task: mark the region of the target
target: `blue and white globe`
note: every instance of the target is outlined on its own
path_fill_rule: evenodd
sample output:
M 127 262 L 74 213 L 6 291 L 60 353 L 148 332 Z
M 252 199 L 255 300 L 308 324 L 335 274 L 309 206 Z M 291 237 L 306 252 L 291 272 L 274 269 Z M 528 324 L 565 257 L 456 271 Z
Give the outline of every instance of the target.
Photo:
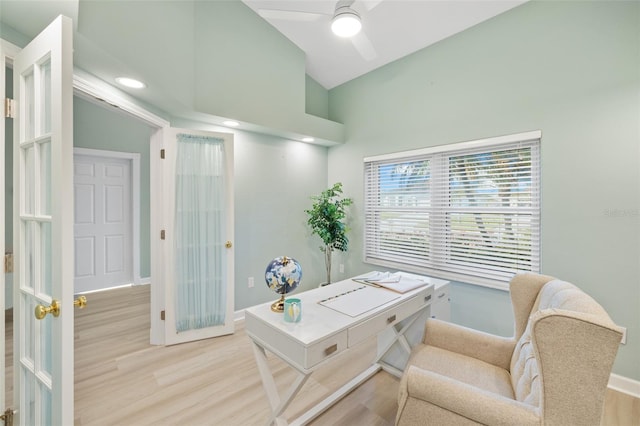
M 265 280 L 269 288 L 279 294 L 286 294 L 296 289 L 301 281 L 302 275 L 302 269 L 299 263 L 293 258 L 286 256 L 274 258 L 268 265 L 265 272 Z

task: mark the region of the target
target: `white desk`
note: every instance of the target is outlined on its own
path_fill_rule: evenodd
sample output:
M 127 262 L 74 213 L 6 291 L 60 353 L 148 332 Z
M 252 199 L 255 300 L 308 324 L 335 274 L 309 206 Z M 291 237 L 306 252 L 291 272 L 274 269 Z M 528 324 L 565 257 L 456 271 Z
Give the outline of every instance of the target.
M 404 335 L 415 319 L 429 307 L 433 294 L 434 285 L 430 284 L 404 294 L 397 294 L 398 298 L 354 317 L 336 311 L 318 303 L 323 300 L 362 287 L 362 283 L 348 279 L 331 285 L 292 295 L 302 300 L 302 321 L 296 324 L 283 322 L 283 314 L 270 311 L 271 302 L 249 308 L 245 312 L 245 329 L 253 344 L 254 352 L 265 390 L 273 412 L 266 424 L 288 424 L 282 414 L 315 369 L 359 343 L 387 329 L 392 330 L 394 337 L 379 353 L 373 365 L 291 424 L 303 425 L 311 421 L 349 392 L 370 378 L 383 368 L 395 374 L 401 373 L 398 369 L 385 363 L 384 358 L 388 351 L 397 343 L 408 353 L 411 348 Z M 282 359 L 297 372 L 297 377 L 283 397 L 278 394 L 275 383 L 267 362 L 266 354 L 267 350 Z M 383 294 L 388 294 L 389 290 L 375 289 Z M 395 327 L 402 321 L 402 326 Z

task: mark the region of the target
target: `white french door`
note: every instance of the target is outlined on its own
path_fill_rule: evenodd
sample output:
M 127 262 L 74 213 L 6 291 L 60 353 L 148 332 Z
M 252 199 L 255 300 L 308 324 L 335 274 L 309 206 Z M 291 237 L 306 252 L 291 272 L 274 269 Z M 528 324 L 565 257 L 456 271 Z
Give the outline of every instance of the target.
M 21 425 L 72 425 L 74 420 L 73 405 L 74 394 L 73 277 L 73 96 L 72 21 L 61 15 L 17 55 L 14 62 L 14 92 L 18 111 L 14 120 L 14 247 L 15 265 L 14 280 L 16 287 L 14 294 L 14 401 L 19 401 L 17 416 Z M 36 319 L 34 311 L 38 311 L 40 319 Z
M 234 333 L 234 252 L 232 244 L 234 231 L 233 218 L 233 134 L 218 133 L 170 128 L 162 128 L 154 134 L 151 141 L 151 206 L 154 213 L 151 218 L 151 230 L 152 236 L 151 251 L 152 291 L 151 300 L 151 343 L 169 345 Z M 224 319 L 216 325 L 179 331 L 176 322 L 177 317 L 176 268 L 178 261 L 176 233 L 178 226 L 176 226 L 176 184 L 177 140 L 178 134 L 197 137 L 212 138 L 223 142 L 222 176 L 216 177 L 223 179 L 225 196 L 223 204 L 216 207 L 224 219 L 224 223 L 213 244 L 214 248 L 206 247 L 200 250 L 200 256 L 207 259 L 208 269 L 216 269 L 212 265 L 219 265 L 223 271 L 222 283 L 225 287 Z M 198 300 L 199 295 L 188 295 Z

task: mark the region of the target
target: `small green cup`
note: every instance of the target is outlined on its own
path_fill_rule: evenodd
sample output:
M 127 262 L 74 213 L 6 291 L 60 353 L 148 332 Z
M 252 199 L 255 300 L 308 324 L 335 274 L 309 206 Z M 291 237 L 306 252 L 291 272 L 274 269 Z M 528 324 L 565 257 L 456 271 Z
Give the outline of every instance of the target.
M 296 298 L 285 299 L 284 306 L 284 321 L 294 323 L 300 322 L 302 314 L 302 305 L 300 299 Z

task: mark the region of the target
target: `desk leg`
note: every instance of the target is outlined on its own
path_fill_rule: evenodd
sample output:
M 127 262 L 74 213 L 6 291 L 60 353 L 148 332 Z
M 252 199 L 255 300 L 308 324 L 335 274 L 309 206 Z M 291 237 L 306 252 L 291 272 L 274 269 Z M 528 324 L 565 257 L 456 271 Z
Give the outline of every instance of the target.
M 381 351 L 375 362 L 380 364 L 384 370 L 398 377 L 402 376 L 402 371 L 384 362 L 384 358 L 394 345 L 399 344 L 407 354 L 410 354 L 412 349 L 411 346 L 407 340 L 405 334 L 407 331 L 421 315 L 419 314 L 424 310 L 420 310 L 413 315 L 404 325 L 399 331 L 394 324 L 391 328 L 394 334 L 394 337 Z
M 291 422 L 291 426 L 301 426 L 306 425 L 324 412 L 356 388 L 375 375 L 383 367 L 379 364 L 375 363 L 370 367 L 329 396 L 298 418 Z
M 296 379 L 286 392 L 285 398 L 281 402 L 274 379 L 268 364 L 265 349 L 254 341 L 252 339 L 252 344 L 257 364 L 262 380 L 272 411 L 272 413 L 267 423 L 267 426 L 272 424 L 283 425 L 287 424 L 286 420 L 280 416 L 285 410 L 297 394 L 309 377 L 310 373 L 306 374 L 296 370 L 297 375 Z

